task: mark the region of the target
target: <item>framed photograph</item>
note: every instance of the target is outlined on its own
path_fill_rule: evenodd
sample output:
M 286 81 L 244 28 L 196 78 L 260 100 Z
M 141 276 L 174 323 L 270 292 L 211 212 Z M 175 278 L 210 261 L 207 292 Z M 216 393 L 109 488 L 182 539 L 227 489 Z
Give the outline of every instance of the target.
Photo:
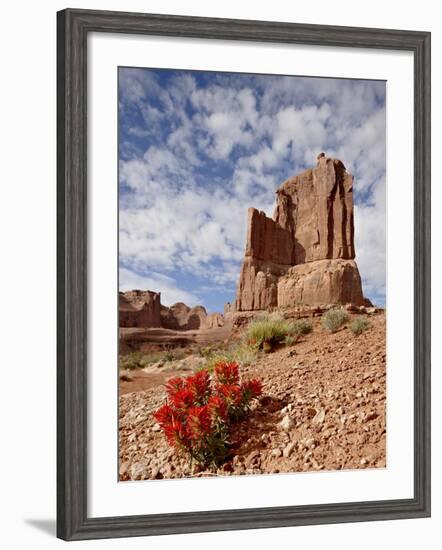
M 58 15 L 58 536 L 70 540 L 426 517 L 430 515 L 430 33 L 424 32 L 67 9 Z

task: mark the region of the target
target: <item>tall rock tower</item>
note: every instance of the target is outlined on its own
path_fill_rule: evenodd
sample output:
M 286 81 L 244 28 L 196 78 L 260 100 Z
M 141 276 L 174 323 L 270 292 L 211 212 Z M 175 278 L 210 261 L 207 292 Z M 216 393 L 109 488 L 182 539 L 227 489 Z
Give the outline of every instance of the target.
M 240 274 L 235 302 L 232 309 L 238 311 L 263 310 L 275 307 L 291 307 L 301 305 L 316 306 L 330 304 L 351 303 L 355 305 L 364 305 L 360 275 L 355 261 L 353 205 L 353 178 L 340 160 L 326 157 L 322 152 L 318 157 L 317 166 L 287 180 L 276 190 L 276 205 L 272 219 L 253 208 L 249 208 L 246 250 Z

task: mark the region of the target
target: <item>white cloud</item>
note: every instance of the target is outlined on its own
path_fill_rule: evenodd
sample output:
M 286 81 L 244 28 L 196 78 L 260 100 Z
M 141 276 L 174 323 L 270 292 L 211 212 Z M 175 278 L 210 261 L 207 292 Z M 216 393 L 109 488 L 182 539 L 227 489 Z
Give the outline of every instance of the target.
M 364 197 L 364 202 L 355 207 L 357 257 L 366 293 L 382 293 L 385 284 L 385 108 L 382 104 L 385 84 L 346 80 L 278 77 L 244 77 L 216 74 L 202 84 L 188 72 L 171 78 L 167 86 L 159 86 L 157 77 L 151 71 L 123 71 L 120 77 L 123 130 L 126 111 L 136 107 L 139 117 L 128 116 L 124 152 L 120 165 L 120 180 L 125 189 L 120 195 L 120 256 L 125 266 L 137 273 L 148 273 L 152 267 L 158 272 L 169 273 L 180 271 L 206 279 L 217 285 L 230 285 L 236 280 L 244 251 L 247 210 L 251 205 L 271 215 L 275 189 L 282 181 L 305 167 L 314 165 L 319 152 L 337 156 L 355 176 L 355 196 Z M 142 153 L 131 143 L 131 136 L 146 142 Z
M 383 179 L 378 184 L 375 197 L 371 205 L 362 204 L 354 206 L 355 226 L 355 242 L 356 258 L 363 282 L 363 289 L 366 296 L 377 296 L 381 297 L 385 295 L 386 273 L 386 223 L 385 200 L 385 179 Z
M 187 190 L 179 195 L 164 187 L 161 192 L 150 197 L 150 204 L 142 208 L 124 209 L 120 211 L 120 256 L 124 261 L 140 268 L 154 265 L 158 269 L 172 270 L 178 265 L 186 271 L 191 271 L 216 259 L 224 262 L 239 261 L 243 255 L 247 207 L 222 192 L 210 193 L 205 190 Z
M 173 279 L 157 273 L 152 273 L 149 275 L 141 275 L 128 269 L 119 267 L 119 287 L 120 291 L 133 290 L 149 290 L 161 293 L 161 305 L 170 306 L 178 302 L 184 302 L 191 307 L 199 304 L 198 298 L 193 294 L 179 287 Z

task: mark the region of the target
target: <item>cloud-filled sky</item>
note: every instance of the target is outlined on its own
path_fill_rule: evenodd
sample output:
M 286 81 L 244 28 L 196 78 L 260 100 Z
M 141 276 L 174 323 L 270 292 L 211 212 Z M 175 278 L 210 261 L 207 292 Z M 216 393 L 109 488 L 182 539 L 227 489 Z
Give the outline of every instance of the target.
M 319 151 L 340 159 L 355 177 L 354 185 L 356 258 L 362 278 L 364 294 L 378 304 L 385 304 L 385 180 L 386 144 L 385 83 L 377 81 L 296 77 L 152 69 L 119 68 L 119 244 L 120 290 L 138 288 L 162 292 L 162 303 L 168 306 L 180 300 L 190 305 L 203 304 L 210 312 L 223 310 L 224 302 L 233 301 L 241 262 L 244 253 L 247 210 L 251 205 L 272 215 L 276 188 L 287 178 L 315 164 Z

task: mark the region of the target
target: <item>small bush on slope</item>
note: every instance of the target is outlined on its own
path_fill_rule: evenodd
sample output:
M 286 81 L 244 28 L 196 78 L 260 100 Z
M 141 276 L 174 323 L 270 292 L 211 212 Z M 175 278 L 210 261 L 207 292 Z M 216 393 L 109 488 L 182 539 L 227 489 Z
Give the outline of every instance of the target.
M 289 335 L 286 336 L 284 340 L 284 344 L 288 346 L 291 346 L 295 344 L 297 340 L 297 338 L 289 334 Z
M 355 336 L 359 335 L 363 332 L 371 327 L 371 323 L 364 317 L 360 316 L 362 317 L 358 317 L 351 322 L 349 326 L 350 329 Z
M 259 348 L 263 347 L 264 343 L 271 346 L 284 340 L 289 331 L 289 326 L 283 319 L 273 319 L 269 317 L 252 321 L 247 328 L 247 335 L 248 343 Z
M 322 320 L 322 327 L 332 333 L 336 332 L 342 325 L 348 321 L 349 317 L 345 310 L 341 308 L 334 308 L 329 310 L 323 315 Z
M 255 361 L 259 350 L 256 347 L 248 345 L 247 342 L 243 342 L 226 350 L 216 349 L 211 353 L 206 354 L 205 358 L 206 358 L 205 368 L 209 370 L 209 372 L 213 372 L 216 365 L 222 362 L 235 362 L 242 366 L 248 366 Z
M 304 319 L 301 319 L 294 321 L 288 325 L 288 331 L 290 335 L 297 336 L 303 335 L 307 334 L 311 332 L 313 328 L 311 322 Z

